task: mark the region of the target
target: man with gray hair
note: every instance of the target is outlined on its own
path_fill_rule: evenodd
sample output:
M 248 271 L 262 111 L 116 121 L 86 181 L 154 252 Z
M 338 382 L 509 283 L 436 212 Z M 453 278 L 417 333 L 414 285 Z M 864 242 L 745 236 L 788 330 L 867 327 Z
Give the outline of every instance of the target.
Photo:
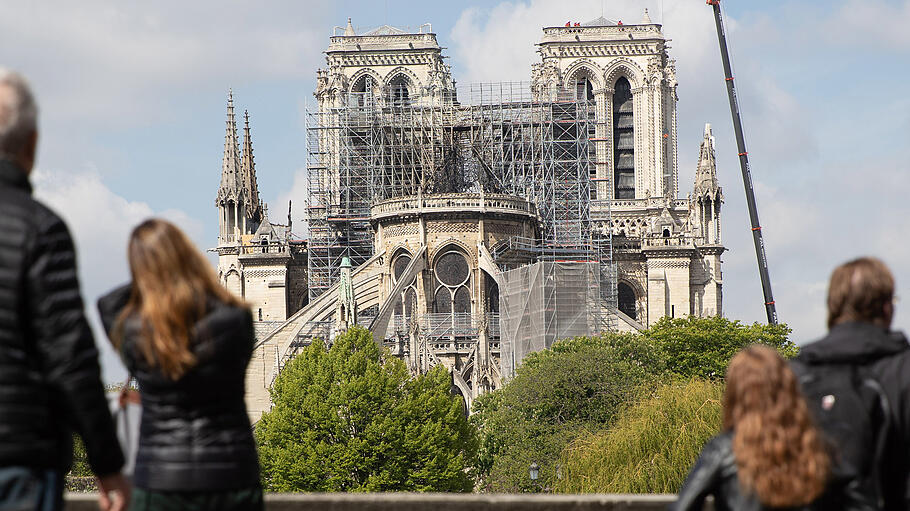
M 38 135 L 36 103 L 24 78 L 0 67 L 0 509 L 62 510 L 63 477 L 72 463 L 72 431 L 83 437 L 91 469 L 98 477 L 101 509 L 123 510 L 128 504 L 130 487 L 120 472 L 123 460 L 100 377 L 98 352 L 84 314 L 77 276 L 74 246 L 66 224 L 53 212 L 32 198 L 29 177 L 35 161 Z

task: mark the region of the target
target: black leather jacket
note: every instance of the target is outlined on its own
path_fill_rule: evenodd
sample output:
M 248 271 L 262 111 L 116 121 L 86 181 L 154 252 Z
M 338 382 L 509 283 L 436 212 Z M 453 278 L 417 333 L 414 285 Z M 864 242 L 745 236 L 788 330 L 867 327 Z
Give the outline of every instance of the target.
M 27 176 L 21 168 L 0 157 L 0 466 L 25 466 L 66 471 L 72 462 L 71 430 L 76 430 L 84 439 L 90 465 L 97 475 L 106 475 L 120 471 L 123 461 L 100 377 L 97 350 L 84 314 L 77 276 L 74 246 L 66 226 L 57 215 L 33 199 Z
M 737 468 L 732 447 L 732 432 L 725 432 L 711 439 L 705 446 L 679 492 L 678 499 L 669 509 L 675 511 L 698 510 L 702 509 L 706 497 L 711 494 L 714 498 L 714 508 L 718 511 L 760 511 L 772 509 L 761 504 L 754 495 L 742 491 L 737 476 Z M 801 511 L 844 510 L 871 511 L 877 508 L 858 490 L 858 484 L 855 478 L 845 475 L 834 475 L 826 493 L 810 505 L 791 509 Z
M 121 353 L 125 364 L 138 382 L 143 406 L 139 442 L 133 483 L 140 488 L 165 491 L 216 491 L 257 487 L 259 483 L 258 457 L 244 400 L 244 380 L 253 345 L 253 326 L 250 310 L 232 307 L 212 299 L 209 303 L 207 314 L 194 327 L 191 346 L 198 363 L 178 379 L 172 380 L 147 363 L 140 351 L 140 320 L 136 317 L 127 318 L 124 325 Z M 129 286 L 123 286 L 101 298 L 98 305 L 105 327 L 109 332 L 126 303 L 130 292 Z

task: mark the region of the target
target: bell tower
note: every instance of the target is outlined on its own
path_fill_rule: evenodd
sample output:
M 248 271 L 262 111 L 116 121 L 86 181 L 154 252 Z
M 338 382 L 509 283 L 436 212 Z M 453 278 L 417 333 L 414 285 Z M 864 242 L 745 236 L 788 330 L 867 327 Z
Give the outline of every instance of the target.
M 537 96 L 551 96 L 558 90 L 564 91 L 577 100 L 593 101 L 596 106 L 596 132 L 591 139 L 592 181 L 596 182 L 596 196 L 600 199 L 628 200 L 656 197 L 675 198 L 678 191 L 677 168 L 677 137 L 675 60 L 670 59 L 667 51 L 669 47 L 659 24 L 653 23 L 646 9 L 640 22 L 624 24 L 621 20 L 612 20 L 601 17 L 589 22 L 543 28 L 544 35 L 537 48 L 542 61 L 532 67 L 532 88 Z

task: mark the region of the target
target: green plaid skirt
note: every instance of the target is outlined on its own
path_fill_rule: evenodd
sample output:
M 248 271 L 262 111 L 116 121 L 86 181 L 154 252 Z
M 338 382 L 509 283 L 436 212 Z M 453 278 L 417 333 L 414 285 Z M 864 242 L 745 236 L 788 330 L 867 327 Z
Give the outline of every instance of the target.
M 148 490 L 137 488 L 133 489 L 129 511 L 262 511 L 264 507 L 261 487 L 239 490 L 207 492 L 175 492 Z

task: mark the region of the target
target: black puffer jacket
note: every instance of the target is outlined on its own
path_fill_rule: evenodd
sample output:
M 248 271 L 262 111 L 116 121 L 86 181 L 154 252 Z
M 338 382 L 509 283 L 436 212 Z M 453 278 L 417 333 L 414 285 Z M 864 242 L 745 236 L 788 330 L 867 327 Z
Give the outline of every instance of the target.
M 258 457 L 244 400 L 244 377 L 253 347 L 253 326 L 250 310 L 226 305 L 213 299 L 209 300 L 208 313 L 195 325 L 191 344 L 198 363 L 176 381 L 170 379 L 146 362 L 139 348 L 141 327 L 139 317 L 127 318 L 123 328 L 122 357 L 127 367 L 138 382 L 143 406 L 138 450 L 133 483 L 140 488 L 165 491 L 216 491 L 256 487 L 259 483 Z M 123 286 L 101 298 L 98 305 L 105 327 L 109 332 L 129 298 L 130 286 Z
M 91 467 L 97 474 L 106 475 L 119 471 L 123 463 L 100 377 L 97 349 L 85 318 L 78 284 L 74 247 L 66 226 L 58 216 L 31 197 L 31 188 L 24 170 L 0 157 L 0 466 L 27 466 L 67 471 L 72 459 L 71 430 L 76 429 L 84 438 Z
M 910 345 L 902 333 L 888 330 L 870 323 L 858 322 L 848 322 L 833 326 L 825 337 L 802 348 L 798 359 L 808 364 L 848 364 L 868 367 L 881 386 L 888 400 L 892 414 L 890 418 L 891 427 L 879 472 L 882 476 L 882 488 L 886 509 L 910 509 L 910 486 L 907 481 L 910 476 Z
M 725 432 L 711 439 L 704 447 L 695 465 L 691 470 L 679 493 L 677 501 L 669 507 L 671 511 L 701 510 L 707 495 L 713 495 L 715 510 L 720 511 L 763 511 L 770 508 L 763 506 L 754 495 L 743 491 L 739 483 L 736 463 L 732 447 L 733 432 Z M 858 484 L 855 478 L 838 474 L 833 477 L 825 494 L 810 505 L 791 509 L 801 511 L 872 511 L 876 508 L 858 490 Z

